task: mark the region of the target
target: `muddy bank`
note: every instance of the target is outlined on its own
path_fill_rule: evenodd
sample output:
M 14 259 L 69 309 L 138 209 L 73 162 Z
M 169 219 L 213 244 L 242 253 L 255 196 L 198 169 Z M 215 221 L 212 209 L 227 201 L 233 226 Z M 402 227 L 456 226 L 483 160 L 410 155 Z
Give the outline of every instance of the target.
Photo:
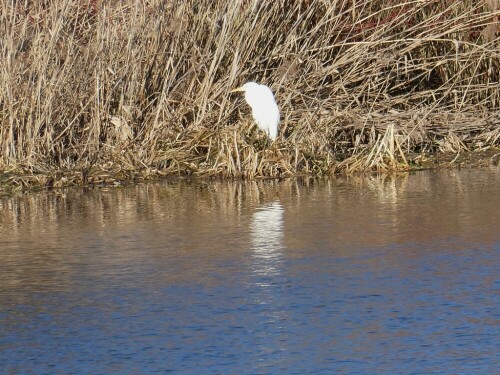
M 0 173 L 0 196 L 43 190 L 48 190 L 67 187 L 90 187 L 94 188 L 105 187 L 117 187 L 139 182 L 154 181 L 165 179 L 182 179 L 199 180 L 221 178 L 217 176 L 206 176 L 194 173 L 188 169 L 175 175 L 169 174 L 157 169 L 146 168 L 141 170 L 124 170 L 111 167 L 109 168 L 96 168 L 85 171 L 60 171 L 45 173 L 33 173 L 29 171 L 15 170 Z M 397 168 L 385 170 L 386 173 L 397 172 L 406 172 L 429 169 L 478 168 L 500 165 L 500 147 L 488 147 L 486 150 L 464 151 L 456 153 L 415 153 L 406 155 L 406 164 L 400 160 Z M 283 175 L 281 178 L 294 177 L 290 175 Z M 363 172 L 367 173 L 377 173 L 375 172 Z

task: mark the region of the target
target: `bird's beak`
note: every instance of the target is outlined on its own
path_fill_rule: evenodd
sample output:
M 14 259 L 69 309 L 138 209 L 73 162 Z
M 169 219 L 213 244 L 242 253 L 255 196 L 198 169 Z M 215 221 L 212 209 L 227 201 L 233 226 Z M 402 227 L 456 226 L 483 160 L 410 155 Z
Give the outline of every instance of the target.
M 238 88 L 237 88 L 233 90 L 230 91 L 230 93 L 239 92 L 246 91 L 242 88 L 244 87 L 240 87 Z

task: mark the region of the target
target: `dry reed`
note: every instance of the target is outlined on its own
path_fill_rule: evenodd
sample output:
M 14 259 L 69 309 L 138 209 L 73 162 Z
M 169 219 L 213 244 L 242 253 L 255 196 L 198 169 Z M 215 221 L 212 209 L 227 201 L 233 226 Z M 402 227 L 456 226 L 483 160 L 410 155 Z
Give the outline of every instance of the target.
M 55 174 L 78 170 L 80 182 L 89 182 L 98 171 L 100 176 L 111 174 L 193 175 L 241 177 L 278 176 L 408 168 L 409 153 L 470 151 L 500 145 L 500 81 L 500 1 L 372 0 L 327 2 L 320 0 L 287 1 L 157 0 L 142 1 L 66 0 L 25 1 L 5 0 L 1 3 L 0 116 L 0 172 L 22 171 L 53 185 Z M 252 125 L 249 110 L 239 97 L 228 94 L 229 90 L 249 79 L 270 84 L 281 108 L 282 118 L 279 140 L 270 147 Z

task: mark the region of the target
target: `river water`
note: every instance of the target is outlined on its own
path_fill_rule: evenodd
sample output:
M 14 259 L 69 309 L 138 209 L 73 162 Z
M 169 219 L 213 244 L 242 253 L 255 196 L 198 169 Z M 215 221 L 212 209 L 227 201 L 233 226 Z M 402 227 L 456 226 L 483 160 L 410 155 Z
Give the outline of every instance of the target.
M 500 170 L 496 167 L 474 170 L 428 171 L 399 175 L 307 180 L 191 183 L 180 181 L 88 190 L 73 189 L 38 193 L 0 199 L 0 365 L 2 374 L 360 374 L 495 374 L 499 370 Z

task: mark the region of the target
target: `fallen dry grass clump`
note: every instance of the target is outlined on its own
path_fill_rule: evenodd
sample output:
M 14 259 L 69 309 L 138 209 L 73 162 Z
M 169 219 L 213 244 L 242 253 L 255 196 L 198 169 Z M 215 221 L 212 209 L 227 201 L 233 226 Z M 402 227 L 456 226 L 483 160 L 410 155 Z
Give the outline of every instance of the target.
M 1 5 L 0 114 L 0 172 L 32 175 L 50 185 L 51 176 L 73 173 L 78 182 L 88 182 L 97 175 L 111 173 L 116 176 L 183 175 L 246 177 L 328 173 L 380 169 L 405 169 L 411 167 L 410 154 L 482 150 L 499 145 L 500 1 L 372 0 L 327 2 L 322 0 L 286 1 L 158 0 L 139 1 L 69 0 L 22 1 L 4 0 Z M 268 84 L 275 92 L 282 114 L 280 137 L 270 146 L 252 124 L 249 109 L 238 95 L 229 95 L 229 91 L 249 79 Z

